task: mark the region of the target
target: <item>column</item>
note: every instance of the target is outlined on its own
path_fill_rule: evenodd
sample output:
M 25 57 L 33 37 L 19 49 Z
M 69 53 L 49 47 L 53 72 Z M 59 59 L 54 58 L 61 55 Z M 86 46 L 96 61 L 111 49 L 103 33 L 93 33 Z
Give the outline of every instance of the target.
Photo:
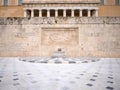
M 59 10 L 55 9 L 55 17 L 58 17 L 58 11 Z
M 31 9 L 31 17 L 34 17 L 34 9 Z
M 96 17 L 98 17 L 98 9 L 96 9 L 95 14 Z
M 42 17 L 42 11 L 43 10 L 39 9 L 39 17 Z
M 71 16 L 74 17 L 74 9 L 72 9 L 71 12 Z
M 79 14 L 81 18 L 82 16 L 82 9 L 80 9 Z
M 92 10 L 88 9 L 88 17 L 92 16 L 91 15 L 90 11 Z
M 27 10 L 25 8 L 24 13 L 24 17 L 27 17 Z
M 50 11 L 51 10 L 47 9 L 47 17 L 50 17 Z
M 66 17 L 66 9 L 63 9 L 63 17 Z

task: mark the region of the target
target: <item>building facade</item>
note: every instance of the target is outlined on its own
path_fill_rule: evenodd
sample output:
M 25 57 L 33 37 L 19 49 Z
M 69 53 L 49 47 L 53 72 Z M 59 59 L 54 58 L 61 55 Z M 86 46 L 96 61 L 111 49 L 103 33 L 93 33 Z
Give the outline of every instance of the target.
M 45 11 L 50 9 L 51 15 L 51 16 L 55 16 L 55 15 L 57 16 L 57 11 L 55 10 L 57 9 L 59 9 L 59 11 L 58 13 L 60 13 L 58 16 L 61 16 L 64 12 L 64 15 L 62 16 L 64 16 L 66 12 L 65 12 L 66 10 L 64 9 L 67 9 L 68 16 L 69 16 L 71 15 L 69 14 L 73 14 L 71 16 L 74 16 L 73 15 L 74 12 L 76 16 L 101 16 L 101 17 L 106 16 L 112 16 L 110 17 L 116 16 L 120 16 L 120 0 L 73 0 L 75 1 L 69 0 L 53 0 L 55 1 L 49 0 L 0 0 L 0 17 L 25 17 L 25 10 L 27 10 L 27 14 L 31 15 L 31 17 L 33 17 L 35 13 L 35 17 L 39 16 L 40 15 L 42 16 L 42 15 L 37 13 L 40 11 L 40 13 L 41 13 L 41 9 L 44 15 L 43 16 L 47 16 L 46 13 L 48 11 Z M 55 9 L 54 8 L 57 6 L 57 8 Z M 40 7 L 45 7 L 43 8 Z M 96 6 L 97 4 L 97 8 Z M 83 14 L 82 12 L 83 10 Z M 80 11 L 80 15 L 79 14 Z M 87 14 L 88 12 L 88 15 Z M 95 14 L 96 12 L 96 15 Z M 49 14 L 48 15 L 49 17 Z
M 0 52 L 0 56 L 19 56 L 46 56 L 50 57 L 55 52 L 59 49 L 66 53 L 64 54 L 69 57 L 89 56 L 98 57 L 120 57 L 120 16 L 120 4 L 119 0 L 0 0 Z

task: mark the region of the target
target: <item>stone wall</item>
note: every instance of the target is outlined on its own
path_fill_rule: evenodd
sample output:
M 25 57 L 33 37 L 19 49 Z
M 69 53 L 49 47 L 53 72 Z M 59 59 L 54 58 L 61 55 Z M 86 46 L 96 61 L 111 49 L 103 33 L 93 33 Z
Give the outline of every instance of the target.
M 0 6 L 0 17 L 24 17 L 24 6 Z M 99 8 L 98 12 L 98 16 L 101 17 L 107 17 L 105 16 L 109 17 L 120 16 L 120 10 L 119 12 L 120 8 L 120 5 L 105 5 L 101 6 L 101 5 L 97 8 Z M 71 3 L 70 6 L 73 6 Z
M 99 17 L 107 17 L 105 16 L 110 17 L 114 17 L 118 16 L 116 17 L 120 16 L 120 5 L 101 5 L 103 6 L 99 6 Z M 108 0 L 110 1 L 112 0 Z
M 0 6 L 0 17 L 23 17 L 24 14 L 22 13 L 24 13 L 23 8 L 23 6 L 11 5 L 7 6 Z
M 75 56 L 73 57 L 81 56 L 85 56 L 106 57 L 120 57 L 120 19 L 119 17 L 103 18 L 101 17 L 97 18 L 93 17 L 89 18 L 69 18 L 71 17 L 65 18 L 61 17 L 59 18 L 0 18 L 0 56 L 51 56 L 53 52 L 58 50 L 58 48 L 61 48 L 63 52 L 64 51 L 67 56 Z

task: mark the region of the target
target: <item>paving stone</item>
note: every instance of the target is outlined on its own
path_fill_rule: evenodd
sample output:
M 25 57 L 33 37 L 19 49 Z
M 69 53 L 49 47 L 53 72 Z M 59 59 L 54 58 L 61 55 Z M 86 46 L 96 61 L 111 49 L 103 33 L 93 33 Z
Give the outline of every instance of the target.
M 84 61 L 81 63 L 88 63 L 88 61 Z
M 31 81 L 31 83 L 37 83 L 37 81 Z
M 101 74 L 97 72 L 96 72 L 95 74 Z
M 109 74 L 109 76 L 113 76 L 113 74 Z
M 82 76 L 85 74 L 80 74 Z
M 0 78 L 3 78 L 3 76 L 0 76 Z
M 39 63 L 48 63 L 48 61 L 42 61 Z
M 96 62 L 96 60 L 91 60 L 92 62 Z
M 92 86 L 94 85 L 89 83 L 85 85 L 92 87 L 90 86 Z
M 69 90 L 70 88 L 66 86 L 64 88 L 63 86 L 61 90 Z
M 18 72 L 14 72 L 12 73 L 16 73 Z
M 111 81 L 107 81 L 107 83 L 109 83 L 113 84 L 115 82 Z
M 27 75 L 32 75 L 32 73 L 27 73 Z
M 14 75 L 12 76 L 19 76 L 16 74 Z
M 75 77 L 76 79 L 80 79 L 80 77 Z
M 26 61 L 24 58 L 22 61 Z
M 53 63 L 59 64 L 63 62 L 60 61 L 56 61 Z
M 99 77 L 97 75 L 93 75 L 93 77 Z
M 35 61 L 34 61 L 30 61 L 28 62 L 35 63 Z
M 69 61 L 69 64 L 73 64 L 77 62 L 74 61 Z
M 113 77 L 108 77 L 109 79 L 113 79 Z
M 110 86 L 107 86 L 106 89 L 111 90 L 115 89 L 114 88 Z
M 90 81 L 97 81 L 94 79 L 90 79 Z
M 18 78 L 15 78 L 13 79 L 14 81 L 19 80 Z
M 20 83 L 15 83 L 12 85 L 16 86 L 20 85 Z

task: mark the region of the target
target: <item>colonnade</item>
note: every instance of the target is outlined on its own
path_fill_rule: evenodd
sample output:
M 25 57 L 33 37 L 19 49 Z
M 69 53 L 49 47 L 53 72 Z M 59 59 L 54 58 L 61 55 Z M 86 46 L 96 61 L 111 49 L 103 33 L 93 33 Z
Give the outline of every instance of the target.
M 59 11 L 60 10 L 62 10 L 63 15 L 61 16 L 66 17 L 67 17 L 67 10 L 70 10 L 70 15 L 71 17 L 75 17 L 75 10 L 77 10 L 77 12 L 79 15 L 79 17 L 85 17 L 83 16 L 89 17 L 93 16 L 98 17 L 98 9 L 32 9 L 34 8 L 30 9 L 24 9 L 24 17 L 28 17 L 27 16 L 28 13 L 26 12 L 30 11 L 30 15 L 31 17 L 35 17 L 35 13 L 34 15 L 35 11 L 36 10 L 37 10 L 38 16 L 36 17 L 43 17 L 43 10 L 46 10 L 46 17 L 51 17 L 50 14 L 53 13 L 52 11 L 51 13 L 51 10 L 55 10 L 54 11 L 54 17 L 59 17 L 59 13 L 58 15 Z M 83 14 L 86 13 L 86 15 Z

